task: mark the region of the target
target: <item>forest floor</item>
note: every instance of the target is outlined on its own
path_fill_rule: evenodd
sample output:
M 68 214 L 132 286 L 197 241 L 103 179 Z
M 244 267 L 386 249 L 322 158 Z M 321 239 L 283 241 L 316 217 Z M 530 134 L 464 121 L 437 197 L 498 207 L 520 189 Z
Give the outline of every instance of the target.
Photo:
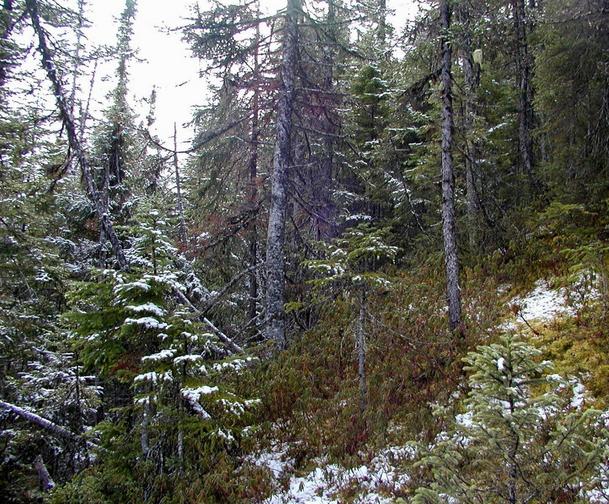
M 263 504 L 338 504 L 342 502 L 350 502 L 360 504 L 378 504 L 407 502 L 399 497 L 404 494 L 401 488 L 408 485 L 410 478 L 407 468 L 416 457 L 416 450 L 410 443 L 386 447 L 373 454 L 360 454 L 361 464 L 350 468 L 329 462 L 326 455 L 315 459 L 302 470 L 297 470 L 295 460 L 290 457 L 291 447 L 289 443 L 276 441 L 268 448 L 249 455 L 246 461 L 269 471 L 276 492 L 265 500 Z M 498 328 L 502 332 L 517 332 L 526 337 L 537 337 L 542 329 L 557 319 L 576 316 L 578 301 L 572 294 L 577 291 L 577 282 L 569 288 L 552 286 L 552 281 L 538 280 L 530 291 L 513 297 L 508 302 L 510 314 Z M 595 288 L 588 289 L 587 298 L 594 298 L 599 295 Z M 511 287 L 503 285 L 500 290 L 507 293 Z

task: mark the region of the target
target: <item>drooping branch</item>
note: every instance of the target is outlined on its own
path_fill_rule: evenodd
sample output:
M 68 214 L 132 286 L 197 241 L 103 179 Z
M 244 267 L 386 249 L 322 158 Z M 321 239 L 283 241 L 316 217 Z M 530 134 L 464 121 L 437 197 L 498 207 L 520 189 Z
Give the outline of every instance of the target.
M 69 103 L 50 51 L 47 40 L 47 35 L 41 24 L 37 0 L 26 0 L 26 8 L 29 14 L 33 27 L 38 39 L 38 49 L 40 53 L 43 67 L 51 84 L 60 114 L 61 121 L 67 134 L 70 147 L 80 166 L 88 196 L 93 204 L 98 219 L 111 244 L 120 269 L 128 269 L 128 263 L 121 244 L 108 213 L 106 212 L 99 193 L 96 187 L 84 148 L 80 140 Z
M 204 316 L 202 312 L 197 308 L 194 305 L 182 292 L 175 290 L 175 293 L 179 300 L 191 309 L 194 313 L 198 315 L 202 322 L 204 322 L 218 337 L 221 341 L 225 344 L 235 353 L 243 353 L 244 350 L 218 328 L 208 319 Z
M 144 134 L 146 135 L 148 141 L 150 142 L 156 147 L 167 152 L 178 154 L 189 154 L 197 151 L 206 144 L 222 135 L 235 127 L 241 123 L 249 119 L 249 115 L 246 116 L 233 121 L 214 130 L 209 131 L 202 135 L 199 138 L 193 147 L 183 150 L 177 150 L 174 148 L 169 148 L 163 145 L 153 138 L 153 137 L 148 130 L 144 130 Z
M 0 407 L 5 409 L 25 420 L 55 435 L 56 436 L 69 441 L 82 441 L 81 437 L 65 428 L 49 420 L 30 411 L 10 403 L 0 400 Z M 98 447 L 90 441 L 86 441 L 86 444 L 91 447 Z

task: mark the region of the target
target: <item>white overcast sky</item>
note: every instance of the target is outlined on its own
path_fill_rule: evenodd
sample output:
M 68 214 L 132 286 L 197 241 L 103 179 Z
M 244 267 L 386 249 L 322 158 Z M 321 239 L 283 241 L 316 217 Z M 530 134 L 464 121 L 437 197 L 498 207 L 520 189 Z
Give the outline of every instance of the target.
M 133 62 L 130 68 L 130 89 L 133 96 L 132 103 L 137 111 L 145 114 L 147 110 L 141 99 L 149 96 L 154 85 L 157 91 L 156 115 L 157 119 L 157 132 L 163 141 L 168 142 L 173 133 L 173 121 L 178 123 L 178 139 L 180 143 L 189 142 L 192 131 L 183 125 L 190 120 L 193 106 L 202 104 L 205 94 L 205 81 L 199 78 L 199 65 L 196 59 L 191 58 L 189 48 L 181 39 L 179 33 L 164 33 L 162 27 L 175 27 L 184 23 L 184 18 L 188 16 L 190 6 L 198 2 L 194 0 L 138 0 L 133 42 L 140 61 Z M 124 0 L 88 0 L 87 5 L 87 17 L 93 25 L 87 33 L 91 43 L 115 44 L 117 26 L 116 19 L 124 8 Z M 394 10 L 393 23 L 401 26 L 413 16 L 416 8 L 416 0 L 387 0 L 388 7 Z M 270 12 L 277 11 L 285 6 L 285 0 L 262 0 L 263 9 Z M 102 101 L 111 84 L 101 80 L 102 75 L 97 80 L 95 95 Z M 114 64 L 100 68 L 100 74 L 113 74 Z M 88 76 L 84 76 L 80 85 L 88 86 Z

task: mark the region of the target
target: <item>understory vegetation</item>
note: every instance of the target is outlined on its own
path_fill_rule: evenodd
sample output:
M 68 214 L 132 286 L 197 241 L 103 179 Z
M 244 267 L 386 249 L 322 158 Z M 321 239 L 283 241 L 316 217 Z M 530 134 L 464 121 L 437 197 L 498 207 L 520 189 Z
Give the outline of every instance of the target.
M 116 22 L 116 45 L 98 46 L 92 36 L 91 0 L 4 0 L 0 21 L 0 501 L 12 504 L 199 503 L 609 503 L 609 4 L 608 0 L 442 0 L 401 5 L 384 1 L 290 0 L 278 12 L 261 0 L 195 2 L 177 30 L 201 71 L 201 96 L 193 96 L 192 145 L 178 149 L 178 126 L 170 140 L 157 133 L 156 89 L 133 90 L 130 78 L 137 61 L 135 21 L 145 2 L 126 0 Z M 99 97 L 97 79 L 112 83 L 110 93 Z M 133 95 L 147 93 L 144 114 Z

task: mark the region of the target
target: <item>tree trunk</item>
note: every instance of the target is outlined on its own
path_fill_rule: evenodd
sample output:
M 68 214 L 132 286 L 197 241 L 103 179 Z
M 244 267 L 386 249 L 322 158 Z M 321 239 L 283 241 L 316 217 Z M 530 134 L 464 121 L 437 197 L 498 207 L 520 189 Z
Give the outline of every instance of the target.
M 447 281 L 447 292 L 449 323 L 450 330 L 454 331 L 461 326 L 461 305 L 459 281 L 459 265 L 457 251 L 456 222 L 455 211 L 455 181 L 452 152 L 453 146 L 453 128 L 452 77 L 451 73 L 452 55 L 452 49 L 449 40 L 449 35 L 451 16 L 451 10 L 448 4 L 449 0 L 441 0 L 440 4 L 442 68 L 441 72 L 442 92 L 442 171 L 442 215 L 446 273 Z
M 517 491 L 518 471 L 518 464 L 516 459 L 520 444 L 517 432 L 512 429 L 510 438 L 511 437 L 508 450 L 509 479 L 508 484 L 508 502 L 511 504 L 516 504 L 518 501 Z M 510 397 L 509 404 L 510 418 L 513 418 L 515 411 L 515 406 L 514 399 Z
M 463 62 L 463 69 L 465 81 L 464 118 L 466 186 L 468 235 L 471 253 L 477 251 L 479 245 L 480 207 L 478 188 L 478 165 L 479 153 L 477 144 L 473 137 L 474 121 L 476 113 L 476 92 L 478 85 L 477 71 L 473 56 L 469 9 L 464 4 L 459 10 L 462 24 L 464 28 L 461 51 Z
M 378 16 L 378 39 L 379 45 L 383 58 L 388 58 L 389 54 L 389 51 L 387 51 L 387 11 L 386 0 L 379 0 L 378 9 L 379 7 Z
M 56 436 L 68 441 L 79 442 L 83 439 L 78 435 L 59 425 L 30 411 L 10 403 L 5 402 L 0 400 L 0 407 L 5 409 L 25 420 L 39 427 L 48 431 Z M 97 446 L 90 442 L 86 442 L 87 446 L 93 447 Z
M 178 470 L 179 474 L 183 474 L 184 470 L 184 432 L 181 427 L 178 432 L 177 439 L 177 451 L 178 465 L 179 463 Z
M 52 85 L 54 94 L 63 124 L 67 134 L 70 146 L 80 165 L 88 196 L 93 204 L 97 216 L 103 229 L 113 248 L 120 269 L 128 269 L 128 263 L 121 244 L 108 214 L 105 210 L 93 179 L 88 160 L 77 133 L 76 126 L 59 77 L 48 46 L 45 32 L 41 26 L 37 0 L 26 0 L 26 7 L 30 16 L 34 30 L 38 38 L 39 50 L 42 60 L 43 66 Z
M 99 197 L 104 214 L 110 215 L 110 170 L 109 163 L 104 163 L 103 166 L 101 185 L 101 189 L 99 192 Z M 101 225 L 99 232 L 99 242 L 101 246 L 100 257 L 100 262 L 102 267 L 105 267 L 106 257 L 105 249 L 106 235 L 104 227 Z
M 187 240 L 186 227 L 185 223 L 183 202 L 181 190 L 181 184 L 179 170 L 177 147 L 177 127 L 174 121 L 174 137 L 173 135 L 174 145 L 173 159 L 175 174 L 176 190 L 177 206 L 176 204 L 179 220 L 179 238 L 182 244 L 186 244 Z
M 267 279 L 266 308 L 266 338 L 275 342 L 277 348 L 282 349 L 286 347 L 284 300 L 284 287 L 285 261 L 284 257 L 286 210 L 287 206 L 288 174 L 292 127 L 292 114 L 295 89 L 295 68 L 297 53 L 297 18 L 299 7 L 297 0 L 288 0 L 283 48 L 283 57 L 281 75 L 281 86 L 276 119 L 276 141 L 271 182 L 271 200 L 269 212 L 266 259 Z
M 34 466 L 38 474 L 41 485 L 43 492 L 47 492 L 51 490 L 56 486 L 53 480 L 48 471 L 41 455 L 38 455 L 34 461 Z
M 81 110 L 80 122 L 79 127 L 79 137 L 81 140 L 83 136 L 86 129 L 87 123 L 89 117 L 89 113 L 90 105 L 92 98 L 96 75 L 99 62 L 99 58 L 96 56 L 94 67 L 91 76 L 89 84 L 89 89 L 86 103 L 83 111 Z
M 149 453 L 149 430 L 148 430 L 150 414 L 150 406 L 148 402 L 146 402 L 143 408 L 141 425 L 140 440 L 140 444 L 143 458 L 147 458 Z
M 325 98 L 328 102 L 325 112 L 325 134 L 323 138 L 323 159 L 321 163 L 321 178 L 319 187 L 320 193 L 321 207 L 319 211 L 320 215 L 316 220 L 316 240 L 328 240 L 336 237 L 336 210 L 332 198 L 334 156 L 335 146 L 334 136 L 336 132 L 336 127 L 333 121 L 337 119 L 330 109 L 333 105 L 332 96 L 334 89 L 334 54 L 337 41 L 336 9 L 334 0 L 328 0 L 328 7 L 327 24 L 328 40 L 324 52 L 323 62 L 324 72 L 323 88 L 325 93 Z
M 531 135 L 533 118 L 532 105 L 532 92 L 530 75 L 531 64 L 527 37 L 525 0 L 512 0 L 513 18 L 517 49 L 517 67 L 519 83 L 519 153 L 521 168 L 529 181 L 529 187 L 532 193 L 536 191 L 536 182 L 533 170 L 533 151 Z
M 257 25 L 256 32 L 256 49 L 254 55 L 254 67 L 252 77 L 254 85 L 252 103 L 252 116 L 250 140 L 250 154 L 248 163 L 249 181 L 248 201 L 252 218 L 248 225 L 249 254 L 248 261 L 248 265 L 251 270 L 248 274 L 249 293 L 248 310 L 248 317 L 250 321 L 257 317 L 258 286 L 257 273 L 258 236 L 256 218 L 257 210 L 257 176 L 258 154 L 259 124 L 260 94 L 260 78 L 258 50 L 258 46 L 260 39 L 259 25 Z
M 359 402 L 359 407 L 360 419 L 363 419 L 367 406 L 367 391 L 366 368 L 366 354 L 365 331 L 365 315 L 366 299 L 365 292 L 362 287 L 359 300 L 359 311 L 356 326 L 356 340 L 358 359 Z

